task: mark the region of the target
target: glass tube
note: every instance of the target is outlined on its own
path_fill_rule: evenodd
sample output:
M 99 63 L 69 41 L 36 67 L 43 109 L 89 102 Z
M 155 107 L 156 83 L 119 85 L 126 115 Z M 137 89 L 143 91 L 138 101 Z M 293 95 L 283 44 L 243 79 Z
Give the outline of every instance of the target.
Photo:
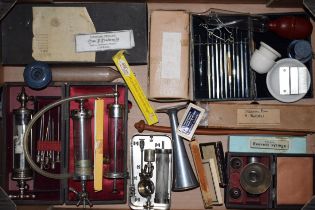
M 170 171 L 171 163 L 170 165 L 171 157 L 171 150 L 169 149 L 157 149 L 155 150 L 156 158 L 156 188 L 154 202 L 156 203 L 160 203 L 167 204 L 169 203 L 170 191 L 169 193 L 170 185 Z
M 75 179 L 86 180 L 92 179 L 92 157 L 91 136 L 92 138 L 91 131 L 91 122 L 92 112 L 84 108 L 84 104 L 85 100 L 84 99 L 77 101 L 81 104 L 79 110 L 72 110 L 71 115 L 73 122 L 73 134 L 74 152 L 75 170 L 74 177 Z
M 13 146 L 13 158 L 12 165 L 13 169 L 11 179 L 17 182 L 17 186 L 19 190 L 19 195 L 8 195 L 12 198 L 28 198 L 30 197 L 34 199 L 35 195 L 26 193 L 24 192 L 29 189 L 29 185 L 25 182 L 32 179 L 33 173 L 28 162 L 27 161 L 24 153 L 23 144 L 24 135 L 26 130 L 27 126 L 32 118 L 33 110 L 27 108 L 27 102 L 33 99 L 33 97 L 29 97 L 26 93 L 24 87 L 22 87 L 21 91 L 18 95 L 16 100 L 20 102 L 20 107 L 13 110 Z M 32 146 L 33 142 L 32 135 L 31 131 L 28 137 L 30 139 L 29 144 L 29 148 L 31 149 L 30 154 L 32 154 Z
M 110 105 L 109 108 L 109 128 L 108 132 L 109 132 L 108 140 L 109 152 L 109 156 L 110 162 L 108 170 L 105 174 L 105 177 L 110 178 L 123 178 L 124 176 L 124 141 L 123 143 L 124 127 L 123 106 L 117 103 L 117 99 L 115 103 Z
M 13 125 L 13 170 L 12 179 L 15 180 L 28 180 L 32 179 L 32 171 L 28 163 L 25 158 L 24 154 L 23 145 L 23 139 L 24 135 L 27 125 L 31 119 L 32 115 L 32 110 L 31 110 L 24 108 L 20 108 L 13 111 L 14 118 Z M 30 140 L 32 136 L 30 135 Z M 29 141 L 32 142 L 32 140 Z

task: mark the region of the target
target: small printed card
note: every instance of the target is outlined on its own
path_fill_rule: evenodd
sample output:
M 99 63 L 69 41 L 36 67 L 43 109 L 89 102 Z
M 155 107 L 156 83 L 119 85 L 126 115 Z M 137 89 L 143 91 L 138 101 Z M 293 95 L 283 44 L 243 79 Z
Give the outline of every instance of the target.
M 205 111 L 204 109 L 195 105 L 191 103 L 190 103 L 186 110 L 184 115 L 177 129 L 176 133 L 180 136 L 188 140 L 191 140 L 200 121 Z
M 76 41 L 76 52 L 87 52 L 91 51 L 95 52 L 100 51 L 113 50 L 130 49 L 134 47 L 135 45 L 133 31 L 131 30 L 123 30 L 121 31 L 113 31 L 101 33 L 85 34 L 80 34 L 76 35 L 75 39 Z

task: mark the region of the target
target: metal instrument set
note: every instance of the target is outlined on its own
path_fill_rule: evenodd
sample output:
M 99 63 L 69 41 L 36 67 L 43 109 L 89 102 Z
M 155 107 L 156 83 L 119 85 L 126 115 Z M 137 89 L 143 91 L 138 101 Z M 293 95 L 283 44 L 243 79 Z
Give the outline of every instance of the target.
M 50 199 L 48 194 L 57 191 L 54 199 L 58 198 L 58 193 L 67 189 L 69 202 L 77 205 L 92 206 L 97 196 L 103 193 L 105 197 L 110 195 L 109 199 L 123 200 L 127 174 L 126 169 L 126 139 L 125 123 L 127 94 L 123 85 L 101 85 L 102 92 L 88 95 L 68 97 L 57 100 L 57 97 L 51 97 L 43 96 L 22 87 L 8 87 L 17 91 L 15 105 L 20 107 L 11 111 L 13 127 L 9 146 L 12 157 L 9 161 L 12 165 L 9 179 L 12 186 L 8 196 L 15 201 L 28 202 L 35 199 Z M 105 181 L 106 190 L 101 188 L 96 195 L 91 186 L 96 177 L 93 164 L 93 144 L 93 126 L 97 126 L 103 136 L 101 140 L 101 146 L 94 144 L 94 150 L 101 154 L 102 174 L 98 179 L 103 187 Z M 65 129 L 69 129 L 68 138 L 68 147 L 61 137 Z M 64 108 L 68 110 L 68 125 L 63 128 L 65 119 Z M 99 115 L 103 123 L 96 122 L 92 123 L 92 119 Z M 57 179 L 67 179 L 67 184 L 63 187 Z M 96 109 L 96 101 L 103 101 L 103 105 Z M 50 188 L 48 183 L 44 179 L 52 180 L 54 186 Z M 73 100 L 77 101 L 64 106 L 60 105 Z M 93 105 L 95 106 L 94 111 L 103 109 L 102 113 L 93 112 Z M 32 92 L 33 96 L 28 96 L 26 92 Z M 102 151 L 104 143 L 106 150 Z M 27 103 L 34 100 L 33 104 Z M 79 86 L 77 90 L 83 90 Z M 88 89 L 84 85 L 84 90 Z
M 41 169 L 45 168 L 46 170 L 48 169 L 52 169 L 52 170 L 56 169 L 56 163 L 60 163 L 60 111 L 60 107 L 57 107 L 57 115 L 52 115 L 50 111 L 45 115 L 45 114 L 40 118 L 39 135 L 38 141 L 36 145 L 37 145 L 37 149 L 36 162 L 40 164 Z
M 205 100 L 229 99 L 248 98 L 250 94 L 250 85 L 249 56 L 249 43 L 248 32 L 241 30 L 234 26 L 232 29 L 226 28 L 232 24 L 236 24 L 242 20 L 229 22 L 225 24 L 217 18 L 219 22 L 217 26 L 213 28 L 210 27 L 213 25 L 203 24 L 198 25 L 203 28 L 194 34 L 194 56 L 197 57 L 194 68 L 198 73 L 195 74 L 195 88 L 201 93 L 196 93 L 201 98 Z
M 136 135 L 132 138 L 130 147 L 131 147 L 130 157 L 131 163 L 131 169 L 130 196 L 129 201 L 132 209 L 169 209 L 171 202 L 171 183 L 173 159 L 172 141 L 167 135 Z

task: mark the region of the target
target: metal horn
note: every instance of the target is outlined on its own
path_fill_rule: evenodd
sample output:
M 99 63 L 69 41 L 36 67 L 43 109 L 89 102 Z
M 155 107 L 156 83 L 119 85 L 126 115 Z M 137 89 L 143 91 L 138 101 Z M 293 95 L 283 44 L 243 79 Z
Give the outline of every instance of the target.
M 176 130 L 178 126 L 178 119 L 177 115 L 178 111 L 186 107 L 187 104 L 183 105 L 175 106 L 171 107 L 156 109 L 157 112 L 163 112 L 168 114 L 170 121 L 173 143 L 173 176 L 172 191 L 181 191 L 193 189 L 199 186 L 199 184 L 193 171 L 192 167 L 188 158 L 187 154 L 183 140 L 180 136 L 176 134 Z

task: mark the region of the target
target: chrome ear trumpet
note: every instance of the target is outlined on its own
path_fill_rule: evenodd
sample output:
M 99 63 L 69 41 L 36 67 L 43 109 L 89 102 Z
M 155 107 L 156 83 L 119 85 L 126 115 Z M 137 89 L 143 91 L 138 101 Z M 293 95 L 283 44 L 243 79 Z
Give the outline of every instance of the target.
M 193 189 L 199 186 L 199 184 L 194 173 L 187 154 L 183 140 L 176 132 L 179 123 L 178 122 L 177 112 L 181 109 L 185 108 L 187 105 L 183 105 L 175 106 L 156 110 L 158 112 L 163 112 L 167 113 L 170 119 L 170 123 L 171 127 L 173 144 L 173 161 L 174 159 L 173 168 L 173 178 L 172 191 L 181 191 Z

